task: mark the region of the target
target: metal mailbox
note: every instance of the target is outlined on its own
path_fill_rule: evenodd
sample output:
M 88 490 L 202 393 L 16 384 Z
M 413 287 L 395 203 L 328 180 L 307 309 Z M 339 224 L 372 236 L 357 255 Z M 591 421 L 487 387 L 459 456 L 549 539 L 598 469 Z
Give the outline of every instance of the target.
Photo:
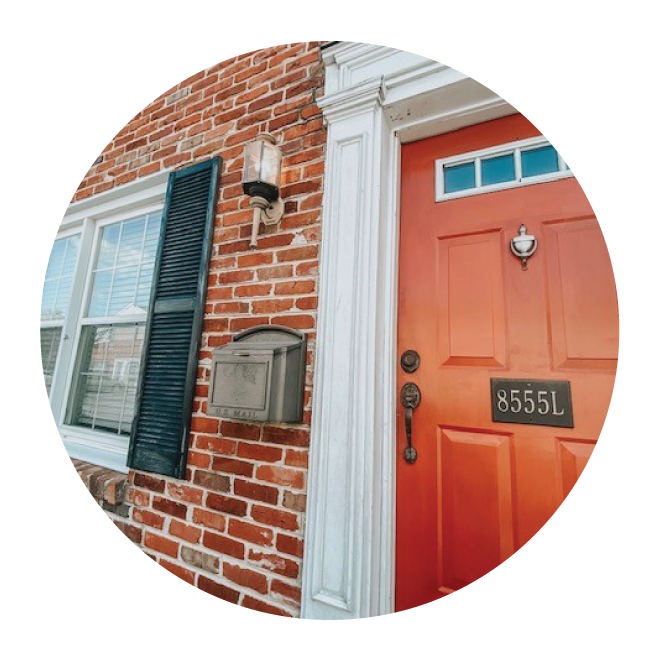
M 262 325 L 247 330 L 236 335 L 231 343 L 213 350 L 207 410 L 209 415 L 242 420 L 298 423 L 302 421 L 307 342 L 305 334 L 285 327 L 273 325 Z

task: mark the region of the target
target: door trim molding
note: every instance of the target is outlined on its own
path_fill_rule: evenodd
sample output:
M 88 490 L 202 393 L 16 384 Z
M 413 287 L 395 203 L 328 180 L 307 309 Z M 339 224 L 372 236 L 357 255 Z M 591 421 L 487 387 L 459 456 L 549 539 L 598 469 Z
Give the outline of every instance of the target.
M 319 101 L 328 129 L 319 294 L 318 329 L 315 363 L 306 535 L 303 568 L 302 617 L 317 619 L 351 619 L 390 613 L 394 610 L 397 283 L 398 275 L 398 216 L 401 144 L 514 113 L 515 109 L 482 85 L 457 71 L 417 55 L 380 46 L 341 42 L 321 52 L 326 72 L 325 96 Z

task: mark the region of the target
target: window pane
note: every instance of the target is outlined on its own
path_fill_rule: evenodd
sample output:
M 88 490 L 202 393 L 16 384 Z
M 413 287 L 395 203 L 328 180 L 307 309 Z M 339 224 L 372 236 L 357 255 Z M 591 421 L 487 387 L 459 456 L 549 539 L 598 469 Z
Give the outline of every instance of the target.
M 142 345 L 144 340 L 144 324 L 119 325 L 84 326 L 81 339 L 77 373 L 75 379 L 68 423 L 121 434 L 129 434 L 133 418 Z
M 120 231 L 120 224 L 115 224 L 104 227 L 101 233 L 99 252 L 97 262 L 97 269 L 109 268 L 114 267 Z
M 535 176 L 553 172 L 557 172 L 559 168 L 557 150 L 553 147 L 549 145 L 535 149 L 525 150 L 521 151 L 522 171 L 523 178 Z
M 77 261 L 80 238 L 78 234 L 67 238 L 58 239 L 54 242 L 47 269 L 42 298 L 41 313 L 41 320 L 63 319 L 67 313 L 71 295 L 74 272 Z
M 50 392 L 51 385 L 60 342 L 62 331 L 62 327 L 55 327 L 51 328 L 41 328 L 41 352 L 43 373 L 45 381 L 47 392 Z
M 92 290 L 87 317 L 94 318 L 146 312 L 148 307 L 150 286 L 159 236 L 161 213 L 142 216 L 104 227 L 101 231 L 99 253 L 92 277 Z
M 474 188 L 476 184 L 475 175 L 475 164 L 473 162 L 452 166 L 444 166 L 444 193 L 450 193 L 467 189 Z
M 504 155 L 481 160 L 482 185 L 490 185 L 498 183 L 511 181 L 515 180 L 515 167 L 513 154 Z

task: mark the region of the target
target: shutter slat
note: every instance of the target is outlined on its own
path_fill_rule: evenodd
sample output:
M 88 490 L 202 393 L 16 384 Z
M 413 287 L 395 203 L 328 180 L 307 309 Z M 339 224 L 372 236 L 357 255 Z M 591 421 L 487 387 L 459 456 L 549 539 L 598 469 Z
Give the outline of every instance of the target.
M 154 271 L 152 294 L 145 333 L 144 349 L 127 463 L 132 468 L 180 478 L 185 476 L 188 433 L 197 374 L 197 358 L 200 342 L 221 160 L 215 158 L 171 174 L 168 185 L 159 250 Z

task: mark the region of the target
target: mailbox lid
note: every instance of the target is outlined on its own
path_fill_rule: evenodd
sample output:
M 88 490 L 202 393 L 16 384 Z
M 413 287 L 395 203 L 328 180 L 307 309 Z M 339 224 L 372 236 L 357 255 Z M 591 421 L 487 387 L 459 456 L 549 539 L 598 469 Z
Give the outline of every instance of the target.
M 300 343 L 284 345 L 274 342 L 246 342 L 239 343 L 233 342 L 221 347 L 214 349 L 213 353 L 220 352 L 227 353 L 231 353 L 235 355 L 259 355 L 268 354 L 272 355 L 276 354 L 285 353 L 300 347 Z

